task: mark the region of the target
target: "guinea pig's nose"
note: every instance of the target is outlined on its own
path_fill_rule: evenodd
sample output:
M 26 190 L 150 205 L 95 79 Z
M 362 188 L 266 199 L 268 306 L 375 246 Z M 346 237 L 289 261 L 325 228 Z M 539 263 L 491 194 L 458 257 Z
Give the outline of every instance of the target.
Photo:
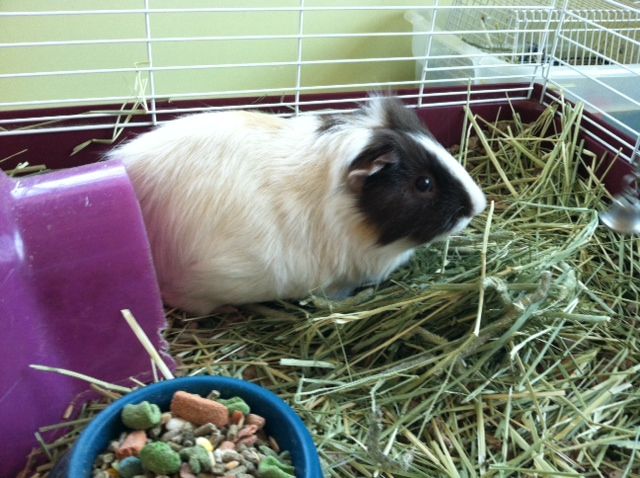
M 487 205 L 487 200 L 485 195 L 483 191 L 477 186 L 477 192 L 471 196 L 472 212 L 472 216 L 476 216 L 484 211 Z
M 474 180 L 469 176 L 465 186 L 466 197 L 465 206 L 465 213 L 466 217 L 472 218 L 483 212 L 487 204 L 487 200 L 484 193 Z

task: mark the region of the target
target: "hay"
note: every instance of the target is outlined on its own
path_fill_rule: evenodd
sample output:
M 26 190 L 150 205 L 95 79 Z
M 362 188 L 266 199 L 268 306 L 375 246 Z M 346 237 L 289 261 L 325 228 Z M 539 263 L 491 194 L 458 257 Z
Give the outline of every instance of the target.
M 378 288 L 367 288 L 341 303 L 314 296 L 301 303 L 284 302 L 246 306 L 234 314 L 192 319 L 177 311 L 168 311 L 169 327 L 165 333 L 179 366 L 176 375 L 213 374 L 249 379 L 264 385 L 292 404 L 313 433 L 328 477 L 439 477 L 574 476 L 623 477 L 640 476 L 640 422 L 638 302 L 640 298 L 640 238 L 622 237 L 598 225 L 597 213 L 608 193 L 595 175 L 599 159 L 583 148 L 577 132 L 583 109 L 563 106 L 559 131 L 555 131 L 556 106 L 546 110 L 535 123 L 525 124 L 515 115 L 514 121 L 489 123 L 468 113 L 461 157 L 494 203 L 463 235 L 420 249 L 411 263 Z M 55 462 L 93 415 L 119 394 L 93 385 L 105 395 L 104 403 L 89 403 L 58 443 L 42 445 Z M 48 463 L 39 476 L 47 476 Z

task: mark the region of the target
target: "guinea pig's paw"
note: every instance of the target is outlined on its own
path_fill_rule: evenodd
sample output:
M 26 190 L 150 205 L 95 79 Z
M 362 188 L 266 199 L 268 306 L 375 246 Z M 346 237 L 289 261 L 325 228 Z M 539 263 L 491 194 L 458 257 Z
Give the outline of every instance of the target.
M 212 314 L 216 308 L 220 307 L 221 303 L 213 302 L 209 299 L 205 299 L 186 296 L 181 294 L 176 294 L 166 290 L 162 292 L 162 296 L 164 303 L 168 306 L 177 308 L 193 316 L 204 316 Z
M 353 295 L 355 289 L 351 286 L 331 286 L 322 290 L 322 294 L 329 300 L 339 302 L 347 299 Z
M 213 315 L 218 315 L 235 314 L 239 314 L 240 312 L 238 308 L 234 306 L 230 305 L 223 305 L 217 307 L 211 311 L 212 316 Z
M 317 296 L 312 296 L 311 301 L 316 308 L 331 310 L 356 306 L 369 300 L 375 296 L 376 290 L 374 287 L 360 287 L 354 290 L 349 289 L 348 295 L 337 299 L 328 297 L 325 295 L 321 297 Z M 341 291 L 346 292 L 347 288 Z

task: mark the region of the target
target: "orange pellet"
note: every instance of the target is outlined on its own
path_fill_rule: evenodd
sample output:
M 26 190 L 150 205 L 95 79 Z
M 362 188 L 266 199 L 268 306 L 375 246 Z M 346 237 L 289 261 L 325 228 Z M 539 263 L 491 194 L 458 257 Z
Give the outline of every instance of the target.
M 138 456 L 140 452 L 147 442 L 147 436 L 145 430 L 137 430 L 128 434 L 123 442 L 116 450 L 116 458 L 121 459 L 131 456 Z
M 236 410 L 231 414 L 230 423 L 238 425 L 240 428 L 244 424 L 245 418 L 244 414 L 240 410 Z
M 223 441 L 218 447 L 219 450 L 235 450 L 236 446 L 234 442 L 230 441 Z
M 229 419 L 229 415 L 227 407 L 217 402 L 202 397 L 198 395 L 192 394 L 182 391 L 178 391 L 174 395 L 171 405 L 171 410 L 174 415 L 198 425 L 202 425 L 210 422 L 220 428 L 227 426 Z

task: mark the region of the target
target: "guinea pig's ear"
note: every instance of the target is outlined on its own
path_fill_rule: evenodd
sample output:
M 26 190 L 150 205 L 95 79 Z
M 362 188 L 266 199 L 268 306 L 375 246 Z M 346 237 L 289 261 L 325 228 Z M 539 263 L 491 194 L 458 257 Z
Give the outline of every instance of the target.
M 397 163 L 398 161 L 397 157 L 391 152 L 372 158 L 359 158 L 355 161 L 353 163 L 349 170 L 347 178 L 348 189 L 355 193 L 360 193 L 362 190 L 366 179 L 382 170 L 386 166 Z
M 399 99 L 395 97 L 391 97 L 376 95 L 371 98 L 369 103 L 365 108 L 365 112 L 374 125 L 392 130 L 413 133 L 428 133 L 418 116 L 415 109 L 409 108 Z

